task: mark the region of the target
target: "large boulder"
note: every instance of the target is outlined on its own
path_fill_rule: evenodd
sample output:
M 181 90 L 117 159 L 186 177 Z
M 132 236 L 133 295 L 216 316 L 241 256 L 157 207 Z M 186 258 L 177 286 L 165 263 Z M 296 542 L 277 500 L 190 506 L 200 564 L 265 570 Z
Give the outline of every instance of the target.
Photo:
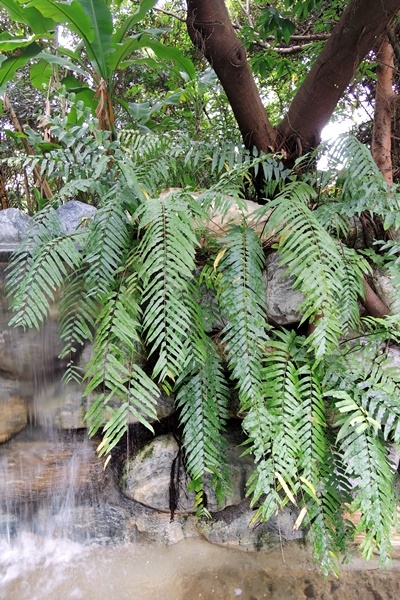
M 61 222 L 63 228 L 65 232 L 73 232 L 78 228 L 85 225 L 86 221 L 92 218 L 96 212 L 97 208 L 79 201 L 73 200 L 68 202 L 67 202 L 56 209 L 56 213 Z
M 17 249 L 22 240 L 33 234 L 36 225 L 33 219 L 18 209 L 10 208 L 0 211 L 0 262 L 4 262 L 7 261 L 12 252 Z
M 26 427 L 28 420 L 28 408 L 26 398 L 20 395 L 20 391 L 15 381 L 0 378 L 0 443 L 6 442 Z
M 177 513 L 194 513 L 194 504 L 195 498 L 193 493 L 188 493 L 186 489 L 188 481 L 179 452 L 179 447 L 173 435 L 168 434 L 156 438 L 146 445 L 133 457 L 126 461 L 124 472 L 121 481 L 121 488 L 125 496 L 144 505 L 160 511 L 170 512 L 170 494 L 171 470 L 175 467 L 179 473 L 177 487 Z M 253 461 L 249 455 L 241 456 L 242 451 L 238 446 L 243 440 L 241 435 L 236 432 L 231 432 L 228 437 L 227 461 L 230 472 L 231 489 L 228 493 L 222 504 L 218 504 L 214 491 L 208 483 L 206 490 L 208 511 L 217 511 L 228 506 L 241 504 L 245 497 L 245 484 L 254 469 Z
M 279 260 L 279 255 L 275 252 L 267 254 L 265 277 L 266 283 L 267 305 L 267 314 L 269 319 L 274 323 L 282 325 L 297 323 L 301 320 L 301 316 L 300 307 L 305 297 L 298 291 L 293 289 L 293 278 L 287 275 L 286 271 L 286 267 L 280 265 Z

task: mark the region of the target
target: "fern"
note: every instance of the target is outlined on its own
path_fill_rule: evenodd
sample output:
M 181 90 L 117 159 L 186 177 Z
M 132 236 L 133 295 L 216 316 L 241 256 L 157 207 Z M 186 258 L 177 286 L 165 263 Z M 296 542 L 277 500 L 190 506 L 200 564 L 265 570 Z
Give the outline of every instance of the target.
M 232 372 L 231 377 L 238 382 L 238 386 L 242 410 L 246 410 L 251 404 L 254 399 L 260 397 L 262 388 L 261 377 L 262 357 L 267 339 L 266 306 L 266 298 L 263 274 L 264 258 L 259 239 L 253 230 L 244 226 L 231 226 L 228 234 L 222 241 L 225 252 L 220 263 L 220 267 L 222 275 L 220 282 L 219 302 L 223 313 L 229 322 L 222 332 L 222 339 L 226 347 L 229 364 Z
M 198 242 L 193 230 L 187 204 L 184 199 L 170 193 L 167 197 L 151 199 L 140 207 L 134 217 L 139 219 L 141 229 L 144 233 L 138 248 L 140 259 L 139 275 L 143 289 L 142 301 L 144 338 L 151 354 L 157 353 L 156 361 L 153 370 L 153 377 L 157 378 L 167 386 L 174 381 L 186 367 L 189 359 L 191 320 L 189 286 L 195 266 L 195 250 Z
M 150 421 L 157 418 L 156 408 L 159 391 L 155 384 L 137 363 L 141 341 L 139 335 L 141 327 L 139 321 L 140 310 L 137 295 L 137 276 L 133 275 L 127 279 L 127 285 L 121 285 L 119 289 L 110 292 L 103 302 L 103 308 L 98 317 L 95 342 L 93 350 L 93 357 L 88 366 L 85 378 L 89 380 L 85 392 L 85 396 L 96 390 L 101 390 L 87 411 L 86 418 L 90 426 L 89 432 L 92 436 L 104 425 L 103 438 L 98 450 L 100 455 L 108 454 L 126 432 L 129 414 L 132 413 L 137 420 L 151 430 Z
M 381 215 L 387 227 L 397 223 L 397 190 L 388 190 L 366 151 L 353 140 L 340 142 L 335 151 L 337 164 L 344 160 L 349 177 L 332 179 L 315 175 L 305 183 L 296 172 L 284 169 L 278 156 L 252 156 L 236 144 L 214 145 L 171 132 L 161 135 L 122 131 L 116 143 L 96 132 L 95 120 L 74 130 L 61 119 L 50 124 L 60 147 L 28 159 L 26 165 L 41 164 L 42 173 L 62 181 L 53 203 L 37 216 L 34 235 L 13 258 L 8 287 L 16 314 L 12 322 L 25 326 L 40 326 L 53 300 L 60 295 L 60 333 L 65 345 L 60 355 L 67 361 L 66 378 L 81 378 L 74 361 L 84 343 L 93 340 L 93 356 L 85 372 L 86 394 L 89 406 L 86 417 L 91 435 L 103 431 L 98 454 L 108 457 L 126 431 L 131 416 L 151 430 L 161 386 L 176 393 L 185 462 L 199 513 L 207 514 L 206 484 L 210 479 L 219 499 L 229 486 L 229 474 L 226 468 L 224 429 L 228 416 L 229 378 L 238 390 L 247 450 L 254 455 L 255 470 L 246 487 L 255 511 L 254 521 L 264 520 L 289 503 L 299 512 L 295 528 L 305 526 L 325 573 L 331 569 L 355 532 L 367 533 L 362 548 L 367 557 L 377 547 L 384 559 L 389 551 L 390 528 L 394 523 L 393 468 L 388 459 L 389 443 L 400 443 L 399 374 L 386 359 L 383 342 L 399 338 L 397 302 L 391 318 L 359 320 L 358 301 L 364 294 L 364 275 L 370 271 L 366 258 L 342 243 L 350 220 L 365 209 Z M 311 335 L 303 336 L 267 324 L 263 248 L 243 196 L 251 174 L 262 173 L 270 199 L 257 212 L 266 224 L 263 239 L 274 239 L 283 264 L 304 296 L 302 323 L 311 322 Z M 99 206 L 95 218 L 73 233 L 63 233 L 53 207 L 78 190 Z M 398 245 L 391 242 L 382 248 L 383 255 L 368 253 L 388 268 L 398 288 Z M 218 320 L 224 324 L 215 344 L 210 310 L 199 290 L 203 284 L 215 291 L 211 309 L 218 303 Z M 217 212 L 226 236 L 216 241 L 210 224 Z M 346 517 L 346 511 L 360 511 L 361 519 L 355 531 Z M 359 330 L 369 341 L 343 341 L 343 336 Z M 231 206 L 236 209 L 235 225 L 229 222 Z M 162 190 L 175 185 L 185 190 Z
M 96 213 L 94 221 L 90 228 L 85 250 L 85 261 L 88 266 L 85 275 L 85 285 L 90 295 L 99 298 L 110 290 L 114 284 L 116 272 L 125 264 L 130 245 L 131 227 L 126 218 L 123 201 L 118 189 L 114 189 L 103 199 L 103 203 Z
M 316 357 L 320 358 L 331 351 L 338 345 L 340 337 L 354 321 L 358 312 L 357 292 L 360 288 L 360 271 L 346 269 L 345 262 L 338 246 L 323 228 L 307 205 L 316 194 L 307 184 L 292 182 L 287 184 L 275 200 L 268 202 L 260 214 L 270 210 L 273 212 L 268 223 L 269 232 L 279 236 L 278 251 L 281 256 L 281 263 L 287 267 L 287 271 L 294 277 L 294 289 L 299 289 L 306 297 L 300 308 L 303 314 L 302 322 L 308 320 L 316 326 L 306 342 L 313 348 Z M 355 279 L 358 283 L 356 290 L 352 290 Z M 342 308 L 344 299 L 348 301 L 343 312 Z M 350 273 L 350 282 L 345 276 Z
M 204 496 L 205 476 L 210 473 L 212 477 L 211 484 L 216 488 L 217 498 L 221 500 L 229 486 L 229 480 L 225 457 L 226 441 L 222 434 L 228 415 L 227 409 L 229 394 L 229 389 L 225 380 L 219 355 L 208 338 L 204 338 L 204 363 L 195 362 L 180 383 L 176 399 L 180 422 L 183 426 L 183 444 L 185 451 L 185 465 L 191 480 L 190 488 L 196 492 L 196 506 L 201 514 L 206 508 L 207 503 Z
M 22 247 L 21 251 L 16 253 L 10 263 L 12 274 L 8 279 L 7 292 L 11 300 L 11 307 L 15 314 L 10 323 L 15 326 L 32 327 L 39 328 L 49 312 L 50 304 L 54 302 L 59 289 L 68 275 L 69 271 L 77 268 L 81 265 L 82 257 L 74 240 L 81 237 L 81 233 L 69 234 L 62 233 L 59 222 L 53 210 L 48 219 L 38 226 L 35 232 L 35 243 L 30 250 L 26 245 Z
M 78 368 L 75 363 L 75 358 L 79 353 L 79 349 L 87 343 L 92 341 L 98 309 L 98 304 L 87 292 L 85 287 L 84 270 L 77 270 L 72 274 L 66 280 L 61 292 L 59 304 L 59 337 L 65 343 L 58 357 L 62 359 L 67 359 L 67 363 L 63 377 L 64 382 L 74 381 L 81 382 L 83 375 L 82 369 Z
M 395 185 L 390 191 L 368 148 L 352 136 L 342 136 L 333 146 L 330 153 L 330 166 L 334 168 L 336 172 L 345 169 L 345 176 L 342 180 L 342 188 L 341 193 L 337 200 L 329 205 L 329 215 L 336 214 L 349 217 L 360 214 L 365 211 L 369 211 L 373 215 L 379 215 L 383 218 L 385 229 L 392 227 L 398 228 L 400 224 L 399 216 L 400 198 Z

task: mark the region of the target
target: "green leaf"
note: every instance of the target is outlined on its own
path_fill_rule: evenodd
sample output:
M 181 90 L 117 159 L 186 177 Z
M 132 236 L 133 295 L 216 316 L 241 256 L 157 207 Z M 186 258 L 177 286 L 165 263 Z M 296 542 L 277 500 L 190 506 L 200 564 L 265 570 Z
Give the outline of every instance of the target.
M 118 44 L 121 43 L 125 35 L 129 30 L 134 25 L 141 21 L 157 2 L 157 0 L 141 0 L 137 10 L 132 16 L 125 19 L 123 25 L 114 33 L 113 37 L 113 41 Z
M 177 48 L 165 45 L 158 41 L 149 39 L 146 44 L 146 46 L 151 48 L 158 57 L 168 61 L 173 61 L 180 70 L 185 72 L 189 77 L 193 81 L 196 77 L 196 71 L 193 62 L 182 54 L 182 52 Z
M 23 48 L 30 45 L 34 40 L 43 37 L 39 35 L 33 36 L 28 37 L 30 38 L 16 37 L 12 37 L 6 32 L 0 33 L 0 51 L 9 52 L 15 51 L 20 48 Z
M 112 46 L 112 35 L 113 25 L 111 12 L 105 0 L 78 0 L 87 15 L 89 16 L 94 33 L 93 39 L 90 45 L 90 51 L 89 55 L 93 64 L 97 64 L 97 71 L 103 79 L 108 79 L 110 72 L 107 62 L 108 57 L 114 50 Z
M 78 0 L 73 0 L 69 3 L 61 2 L 57 2 L 53 0 L 23 0 L 18 0 L 21 4 L 25 5 L 29 8 L 34 8 L 41 12 L 46 17 L 54 20 L 55 22 L 64 24 L 72 31 L 85 41 L 88 46 L 94 39 L 94 32 L 89 18 L 86 14 Z
M 70 69 L 70 70 L 80 74 L 86 78 L 88 75 L 88 71 L 80 67 L 79 64 L 73 62 L 62 56 L 50 54 L 43 51 L 38 54 L 36 58 L 42 59 L 51 64 L 55 64 Z M 63 52 L 64 49 L 58 48 L 58 52 Z M 70 54 L 74 57 L 79 58 L 71 52 Z
M 21 53 L 16 56 L 5 59 L 7 60 L 2 60 L 0 68 L 0 96 L 5 92 L 7 83 L 12 79 L 16 71 L 34 57 L 41 51 L 41 47 L 33 41 L 29 46 L 25 47 Z
M 30 79 L 33 86 L 40 90 L 43 90 L 43 87 L 47 87 L 53 74 L 53 68 L 46 60 L 42 59 L 36 63 L 31 66 L 30 71 Z
M 56 25 L 53 19 L 45 18 L 40 11 L 33 7 L 29 8 L 20 6 L 15 0 L 1 0 L 1 6 L 7 10 L 12 20 L 27 24 L 35 34 L 46 34 L 55 30 Z

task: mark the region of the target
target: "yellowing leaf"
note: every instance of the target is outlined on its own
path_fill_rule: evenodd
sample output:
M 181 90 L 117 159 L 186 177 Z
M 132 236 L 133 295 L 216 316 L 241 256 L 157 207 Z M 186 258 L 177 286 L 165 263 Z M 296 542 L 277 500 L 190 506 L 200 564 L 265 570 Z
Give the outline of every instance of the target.
M 214 265 L 214 271 L 216 270 L 219 263 L 225 254 L 227 250 L 226 246 L 224 249 L 219 252 L 214 261 L 213 267 Z
M 279 472 L 275 471 L 274 475 L 278 480 L 286 494 L 290 501 L 295 505 L 297 505 L 296 501 L 293 495 L 282 476 Z
M 293 526 L 293 530 L 296 531 L 298 530 L 302 523 L 304 519 L 307 512 L 307 508 L 305 507 L 303 507 L 300 512 Z
M 315 501 L 319 504 L 321 503 L 320 499 L 317 497 L 317 493 L 315 488 L 313 484 L 305 478 L 304 477 L 300 477 L 300 480 L 306 485 Z

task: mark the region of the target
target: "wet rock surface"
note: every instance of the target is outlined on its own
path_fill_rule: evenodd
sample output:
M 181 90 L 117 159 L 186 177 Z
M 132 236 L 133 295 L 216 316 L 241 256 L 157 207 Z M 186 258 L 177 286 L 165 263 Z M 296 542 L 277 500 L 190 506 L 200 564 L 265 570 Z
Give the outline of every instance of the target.
M 178 484 L 179 488 L 176 492 L 177 506 L 175 512 L 193 513 L 195 498 L 194 493 L 187 493 L 186 489 L 188 481 L 183 466 L 183 459 L 177 442 L 172 434 L 156 437 L 148 443 L 133 457 L 127 461 L 121 481 L 121 488 L 126 497 L 157 510 L 170 512 L 170 496 L 171 468 L 179 470 Z M 230 430 L 228 435 L 227 462 L 230 472 L 231 488 L 222 504 L 218 504 L 214 491 L 210 485 L 206 489 L 208 508 L 211 512 L 221 510 L 227 506 L 240 504 L 245 498 L 246 490 L 246 482 L 254 469 L 254 465 L 250 456 L 241 456 L 243 450 L 239 447 L 243 440 L 240 430 Z
M 286 274 L 286 267 L 279 265 L 279 255 L 275 252 L 271 252 L 266 258 L 266 269 L 265 274 L 268 318 L 274 323 L 282 325 L 297 323 L 301 320 L 300 306 L 305 297 L 298 291 L 293 289 L 293 279 Z

